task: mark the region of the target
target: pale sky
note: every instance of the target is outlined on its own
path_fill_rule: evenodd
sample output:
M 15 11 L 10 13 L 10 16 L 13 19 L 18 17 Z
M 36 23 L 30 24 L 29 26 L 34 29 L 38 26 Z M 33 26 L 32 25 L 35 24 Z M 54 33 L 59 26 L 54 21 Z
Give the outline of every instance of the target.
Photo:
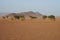
M 0 0 L 0 15 L 2 15 L 2 13 L 11 12 L 20 12 L 24 11 L 22 12 L 27 11 L 33 11 L 37 12 L 37 11 L 41 13 L 42 14 L 49 15 L 53 14 L 51 15 L 56 15 L 57 16 L 58 15 L 59 17 L 60 13 L 60 0 Z

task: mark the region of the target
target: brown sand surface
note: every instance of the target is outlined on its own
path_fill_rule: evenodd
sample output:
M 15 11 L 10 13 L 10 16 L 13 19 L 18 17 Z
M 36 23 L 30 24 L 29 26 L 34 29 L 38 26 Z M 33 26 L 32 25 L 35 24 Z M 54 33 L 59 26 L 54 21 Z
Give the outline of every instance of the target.
M 4 19 L 0 19 L 0 40 L 60 40 L 60 17 L 55 19 L 57 20 L 56 21 L 52 21 L 47 19 L 47 20 L 38 19 L 36 20 L 26 20 L 22 21 L 20 20 L 16 20 Z

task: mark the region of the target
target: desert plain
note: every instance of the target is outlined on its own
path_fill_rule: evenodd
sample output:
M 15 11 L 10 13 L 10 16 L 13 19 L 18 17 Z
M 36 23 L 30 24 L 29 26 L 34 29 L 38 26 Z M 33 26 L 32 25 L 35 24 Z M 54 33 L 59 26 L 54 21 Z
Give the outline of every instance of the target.
M 60 17 L 56 17 L 56 20 L 54 21 L 49 20 L 51 19 L 42 20 L 44 19 L 26 19 L 22 21 L 20 20 L 16 20 L 6 19 L 0 18 L 0 40 L 60 40 Z

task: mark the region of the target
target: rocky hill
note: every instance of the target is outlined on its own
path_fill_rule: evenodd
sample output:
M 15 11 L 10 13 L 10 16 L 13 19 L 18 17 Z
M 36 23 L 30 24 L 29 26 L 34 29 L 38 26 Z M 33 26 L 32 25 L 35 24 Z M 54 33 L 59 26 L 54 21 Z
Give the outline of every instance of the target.
M 11 13 L 7 15 L 4 16 L 10 16 L 8 17 L 15 16 L 24 16 L 25 18 L 29 18 L 27 17 L 31 16 L 39 18 L 43 16 L 43 15 L 38 12 L 28 11 L 29 12 L 25 12 L 15 13 Z

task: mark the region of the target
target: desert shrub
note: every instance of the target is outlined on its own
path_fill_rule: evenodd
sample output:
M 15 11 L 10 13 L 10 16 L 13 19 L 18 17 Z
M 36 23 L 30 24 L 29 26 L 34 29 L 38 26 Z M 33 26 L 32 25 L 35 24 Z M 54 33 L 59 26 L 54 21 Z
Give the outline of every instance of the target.
M 53 15 L 51 15 L 47 17 L 50 18 L 48 19 L 55 20 L 55 16 Z
M 24 16 L 19 16 L 20 18 L 24 18 Z
M 36 19 L 38 17 L 30 16 L 31 19 Z
M 20 16 L 20 18 L 22 21 L 26 18 L 24 16 Z
M 6 17 L 2 16 L 3 19 L 6 19 L 4 18 Z
M 46 19 L 48 17 L 45 15 L 44 14 L 43 19 Z
M 6 16 L 7 19 L 9 16 Z
M 15 19 L 19 19 L 21 17 L 18 16 L 14 16 Z
M 15 19 L 21 19 L 22 21 L 26 18 L 23 16 L 14 16 Z

